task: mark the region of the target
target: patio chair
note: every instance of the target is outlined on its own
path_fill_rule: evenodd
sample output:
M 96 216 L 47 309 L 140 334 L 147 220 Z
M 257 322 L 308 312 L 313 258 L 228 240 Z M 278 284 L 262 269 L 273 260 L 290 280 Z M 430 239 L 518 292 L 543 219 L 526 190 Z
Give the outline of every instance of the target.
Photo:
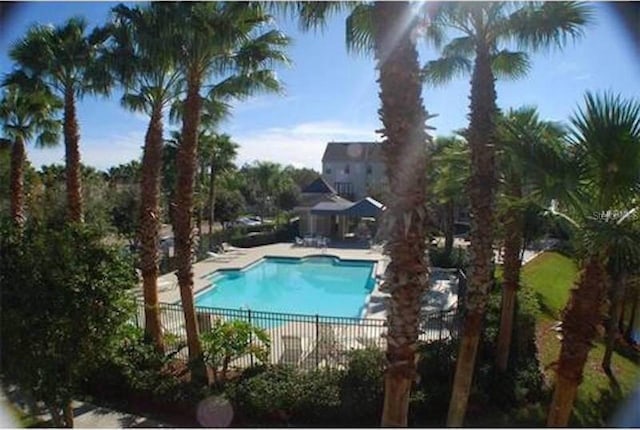
M 309 354 L 309 348 L 303 348 L 303 342 L 301 336 L 289 335 L 282 335 L 281 338 L 284 349 L 278 361 L 279 364 L 298 366 L 302 360 L 304 360 Z
M 237 247 L 235 247 L 226 242 L 224 242 L 221 244 L 221 248 L 224 253 L 228 253 L 235 252 L 241 253 L 242 251 L 242 249 Z
M 224 255 L 210 251 L 207 252 L 208 257 L 215 259 L 220 258 L 224 257 L 222 256 Z
M 303 239 L 299 237 L 295 237 L 295 245 L 298 246 L 304 246 L 305 244 L 304 240 Z

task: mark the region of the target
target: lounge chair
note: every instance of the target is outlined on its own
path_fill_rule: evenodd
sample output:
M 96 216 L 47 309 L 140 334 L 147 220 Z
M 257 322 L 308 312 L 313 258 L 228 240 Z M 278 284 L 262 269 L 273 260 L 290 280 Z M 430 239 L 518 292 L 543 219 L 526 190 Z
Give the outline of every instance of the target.
M 301 336 L 287 335 L 282 335 L 281 338 L 284 349 L 278 361 L 279 364 L 296 366 L 309 355 L 309 348 L 303 348 L 303 342 Z
M 214 259 L 218 258 L 222 258 L 224 256 L 221 254 L 210 251 L 208 251 L 207 254 L 209 257 Z
M 241 248 L 238 248 L 233 246 L 226 242 L 223 242 L 221 245 L 223 252 L 228 252 L 241 251 Z

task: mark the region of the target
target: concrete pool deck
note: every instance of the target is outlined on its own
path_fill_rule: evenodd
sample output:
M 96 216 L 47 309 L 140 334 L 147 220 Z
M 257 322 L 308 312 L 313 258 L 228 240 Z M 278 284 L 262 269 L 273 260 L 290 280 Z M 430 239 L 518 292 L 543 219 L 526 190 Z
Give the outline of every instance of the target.
M 370 249 L 358 249 L 303 247 L 294 245 L 290 243 L 279 243 L 251 248 L 238 248 L 220 255 L 219 257 L 213 257 L 194 263 L 193 267 L 194 277 L 194 286 L 193 291 L 194 295 L 211 286 L 210 275 L 217 270 L 224 269 L 241 269 L 267 256 L 284 257 L 334 256 L 343 259 L 365 260 L 378 263 L 376 267 L 376 275 L 383 275 L 388 259 L 381 252 L 380 248 L 374 247 Z M 175 303 L 180 301 L 180 295 L 177 278 L 175 272 L 170 272 L 158 278 L 158 294 L 160 303 Z M 141 282 L 136 292 L 137 297 L 142 297 Z

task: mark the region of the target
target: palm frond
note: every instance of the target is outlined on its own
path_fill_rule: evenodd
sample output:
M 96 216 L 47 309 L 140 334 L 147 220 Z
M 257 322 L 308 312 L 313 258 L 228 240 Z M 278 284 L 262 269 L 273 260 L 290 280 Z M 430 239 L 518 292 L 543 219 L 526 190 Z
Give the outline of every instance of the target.
M 466 58 L 470 58 L 475 52 L 475 42 L 473 38 L 469 36 L 462 36 L 453 39 L 445 45 L 442 49 L 442 53 L 443 57 L 458 56 Z
M 608 93 L 600 94 L 586 93 L 584 108 L 580 108 L 571 118 L 572 131 L 570 140 L 577 158 L 582 176 L 589 182 L 603 208 L 607 208 L 613 204 L 629 202 L 640 190 L 640 102 L 631 99 L 625 100 L 619 96 Z
M 561 48 L 569 38 L 577 39 L 583 35 L 584 27 L 591 23 L 593 14 L 592 7 L 586 3 L 569 1 L 559 1 L 557 2 L 548 2 L 527 4 L 509 16 L 508 23 L 508 29 L 512 37 L 522 48 L 537 50 L 544 49 L 554 46 Z
M 461 56 L 452 56 L 450 57 L 443 57 L 439 59 L 428 62 L 422 70 L 422 79 L 428 84 L 435 86 L 444 84 L 456 78 L 457 77 L 464 76 L 470 73 L 472 69 L 472 64 L 469 59 Z
M 372 53 L 374 49 L 374 36 L 373 13 L 373 4 L 358 4 L 351 12 L 346 21 L 346 44 L 348 51 L 368 55 Z
M 514 52 L 506 50 L 501 50 L 492 56 L 492 69 L 495 76 L 500 79 L 511 79 L 515 80 L 525 77 L 531 68 L 529 57 L 525 52 Z

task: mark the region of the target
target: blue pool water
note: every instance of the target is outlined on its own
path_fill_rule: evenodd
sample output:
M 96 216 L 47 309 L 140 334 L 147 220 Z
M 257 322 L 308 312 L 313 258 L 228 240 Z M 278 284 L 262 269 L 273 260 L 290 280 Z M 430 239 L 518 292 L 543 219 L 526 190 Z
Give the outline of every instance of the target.
M 373 289 L 375 281 L 372 275 L 374 263 L 362 261 L 344 261 L 331 257 L 312 257 L 303 259 L 277 258 L 268 257 L 244 270 L 219 271 L 212 276 L 212 287 L 204 291 L 196 296 L 196 306 L 201 306 L 289 313 L 312 314 L 349 317 L 359 317 L 367 294 Z

